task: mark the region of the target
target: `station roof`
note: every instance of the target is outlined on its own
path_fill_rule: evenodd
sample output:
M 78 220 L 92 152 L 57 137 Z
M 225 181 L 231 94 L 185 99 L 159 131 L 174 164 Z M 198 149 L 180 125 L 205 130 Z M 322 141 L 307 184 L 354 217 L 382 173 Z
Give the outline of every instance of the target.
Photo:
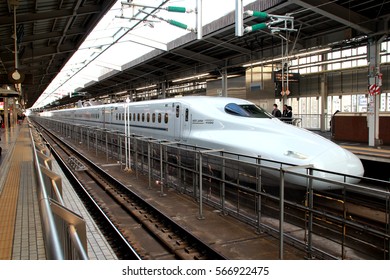
M 222 71 L 226 70 L 230 73 L 241 73 L 245 64 L 262 59 L 280 56 L 281 35 L 263 29 L 239 36 L 235 36 L 235 15 L 233 11 L 224 15 L 213 21 L 203 25 L 203 38 L 199 41 L 195 33 L 186 31 L 180 36 L 167 42 L 159 39 L 140 42 L 140 24 L 168 28 L 166 23 L 158 22 L 152 15 L 159 16 L 163 15 L 158 9 L 144 8 L 144 12 L 133 11 L 132 17 L 137 18 L 130 27 L 116 29 L 109 43 L 86 46 L 90 52 L 83 59 L 83 66 L 79 68 L 73 67 L 73 72 L 68 72 L 67 82 L 76 74 L 93 77 L 78 85 L 75 90 L 85 92 L 90 96 L 95 96 L 131 91 L 137 88 L 205 73 L 218 75 Z M 21 0 L 16 12 L 17 30 L 19 49 L 19 68 L 25 75 L 25 81 L 22 85 L 27 107 L 31 107 L 65 66 L 75 52 L 82 44 L 97 23 L 116 1 L 81 0 L 77 1 L 65 0 L 59 2 L 55 0 L 41 0 L 28 4 Z M 370 39 L 376 40 L 388 35 L 390 12 L 390 0 L 337 0 L 333 1 L 317 0 L 256 0 L 246 5 L 244 10 L 264 11 L 273 15 L 288 15 L 294 17 L 294 31 L 288 34 L 290 47 L 294 53 L 319 47 L 339 48 L 349 45 L 362 45 Z M 13 11 L 12 0 L 0 4 L 0 71 L 4 76 L 14 69 L 15 63 L 13 51 Z M 127 43 L 148 46 L 139 57 L 123 56 L 121 64 L 109 59 L 110 49 L 115 51 L 115 44 L 120 45 L 121 36 L 126 36 Z M 256 17 L 244 16 L 244 26 L 251 26 L 262 21 Z M 164 7 L 171 1 L 162 1 L 150 0 L 155 6 Z M 97 73 L 87 69 L 88 64 L 94 69 L 101 68 Z M 137 47 L 132 47 L 127 51 L 131 53 Z M 157 32 L 152 38 L 158 38 Z M 96 47 L 101 49 L 93 51 Z M 83 68 L 87 73 L 82 73 Z
M 36 1 L 16 0 L 2 0 L 0 4 L 0 85 L 10 84 L 9 76 L 14 70 L 16 66 L 23 77 L 22 90 L 24 97 L 27 101 L 26 106 L 30 107 L 44 91 L 79 47 L 101 18 L 115 4 L 116 0 L 40 0 Z M 15 20 L 18 53 L 17 66 L 15 60 L 15 42 L 14 38 L 15 28 Z

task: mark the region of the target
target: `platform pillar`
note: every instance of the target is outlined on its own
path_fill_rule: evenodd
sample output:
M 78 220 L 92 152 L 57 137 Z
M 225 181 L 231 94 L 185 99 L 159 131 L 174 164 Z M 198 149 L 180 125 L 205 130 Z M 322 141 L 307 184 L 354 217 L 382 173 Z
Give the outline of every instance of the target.
M 227 70 L 225 70 L 227 69 L 223 70 L 221 74 L 222 76 L 222 95 L 223 97 L 227 97 L 228 95 L 228 83 L 227 74 Z
M 368 130 L 368 146 L 377 146 L 381 144 L 379 137 L 379 119 L 380 97 L 380 92 L 381 80 L 379 79 L 380 75 L 380 47 L 381 43 L 384 39 L 384 36 L 378 40 L 370 40 L 368 44 L 368 61 L 369 65 L 368 84 L 369 89 L 368 100 L 367 122 Z M 375 87 L 379 89 L 378 91 L 375 91 Z
M 325 73 L 322 73 L 320 77 L 320 93 L 322 101 L 321 104 L 321 112 L 320 116 L 321 116 L 320 124 L 320 128 L 321 132 L 325 132 L 327 127 L 326 124 L 328 112 L 327 113 L 328 103 L 327 95 L 328 97 L 327 90 L 327 77 Z
M 7 129 L 8 129 L 8 98 L 3 98 L 4 104 L 4 108 L 3 112 L 4 112 L 3 118 L 4 128 Z

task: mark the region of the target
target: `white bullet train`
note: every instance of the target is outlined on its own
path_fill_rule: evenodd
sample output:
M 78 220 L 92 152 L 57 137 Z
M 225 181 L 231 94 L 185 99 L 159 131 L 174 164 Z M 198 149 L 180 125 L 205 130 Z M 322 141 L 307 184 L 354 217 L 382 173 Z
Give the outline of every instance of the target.
M 125 106 L 129 106 L 131 133 L 159 139 L 165 139 L 213 149 L 223 149 L 228 152 L 232 152 L 290 164 L 297 165 L 311 165 L 315 168 L 355 176 L 363 176 L 364 169 L 358 157 L 334 143 L 310 131 L 288 124 L 284 123 L 253 103 L 243 99 L 219 97 L 190 96 L 185 97 L 128 103 L 119 103 L 45 112 L 40 115 L 71 123 L 102 127 L 114 130 L 125 130 Z M 286 181 L 289 185 L 302 186 L 307 186 L 307 179 L 300 176 L 293 176 L 286 174 Z M 344 176 L 335 175 L 325 172 L 316 171 L 314 175 L 331 180 L 344 181 Z M 330 183 L 315 180 L 314 189 L 334 189 L 338 187 Z M 274 185 L 279 185 L 279 172 L 270 172 Z M 262 164 L 278 168 L 281 164 L 261 162 Z M 348 178 L 346 182 L 357 183 L 360 179 Z M 306 173 L 306 169 L 302 168 L 297 172 Z

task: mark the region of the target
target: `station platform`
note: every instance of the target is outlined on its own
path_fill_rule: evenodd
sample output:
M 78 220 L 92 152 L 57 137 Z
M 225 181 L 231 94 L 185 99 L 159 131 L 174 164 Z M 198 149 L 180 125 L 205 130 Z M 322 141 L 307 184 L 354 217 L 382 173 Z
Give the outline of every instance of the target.
M 29 129 L 27 122 L 8 129 L 0 128 L 0 145 L 2 148 L 2 154 L 0 158 L 0 260 L 47 260 L 46 255 L 37 195 L 37 183 L 33 160 L 33 152 Z M 91 217 L 89 215 L 67 180 L 63 179 L 63 194 L 66 207 L 80 215 L 85 219 L 87 225 L 88 253 L 89 258 L 93 260 L 111 260 L 117 258 Z M 58 166 L 53 161 L 54 171 L 64 179 Z
M 334 141 L 331 136 L 331 132 L 329 131 L 324 132 L 318 131 L 312 131 L 328 139 L 353 153 L 357 156 L 362 160 L 367 160 L 375 162 L 379 162 L 390 163 L 390 146 L 386 145 L 382 145 L 374 147 L 370 146 L 366 143 L 355 142 L 339 141 Z

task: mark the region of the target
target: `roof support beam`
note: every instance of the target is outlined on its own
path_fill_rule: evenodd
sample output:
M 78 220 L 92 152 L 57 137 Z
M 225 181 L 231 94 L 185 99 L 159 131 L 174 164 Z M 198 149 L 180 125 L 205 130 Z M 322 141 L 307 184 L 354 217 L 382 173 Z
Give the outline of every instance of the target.
M 167 51 L 167 45 L 163 43 L 153 40 L 140 36 L 133 34 L 128 33 L 124 38 L 123 42 L 124 41 L 128 41 L 145 46 L 156 49 Z
M 35 21 L 48 20 L 52 20 L 60 18 L 64 18 L 73 17 L 75 13 L 74 9 L 59 9 L 57 10 L 53 10 L 46 12 L 17 14 L 17 17 L 16 17 L 18 24 L 28 23 L 32 23 Z M 99 14 L 103 12 L 102 6 L 97 5 L 90 5 L 86 6 L 77 8 L 77 16 L 80 16 L 88 14 Z M 13 25 L 13 15 L 10 16 L 4 16 L 0 17 L 0 25 Z
M 212 57 L 205 55 L 192 51 L 188 50 L 183 48 L 184 49 L 177 49 L 170 52 L 173 53 L 195 61 L 198 61 L 202 63 L 209 64 L 215 64 L 219 62 L 221 62 L 220 61 Z
M 290 0 L 290 2 L 298 5 L 313 11 L 319 14 L 341 23 L 356 30 L 365 34 L 370 34 L 375 32 L 375 28 L 370 19 L 364 16 L 352 11 L 345 8 L 341 6 L 326 0 Z
M 243 48 L 227 42 L 211 37 L 208 38 L 204 40 L 207 41 L 217 46 L 223 47 L 229 50 L 231 50 L 235 51 L 239 53 L 246 54 L 250 54 L 251 52 L 249 49 Z

